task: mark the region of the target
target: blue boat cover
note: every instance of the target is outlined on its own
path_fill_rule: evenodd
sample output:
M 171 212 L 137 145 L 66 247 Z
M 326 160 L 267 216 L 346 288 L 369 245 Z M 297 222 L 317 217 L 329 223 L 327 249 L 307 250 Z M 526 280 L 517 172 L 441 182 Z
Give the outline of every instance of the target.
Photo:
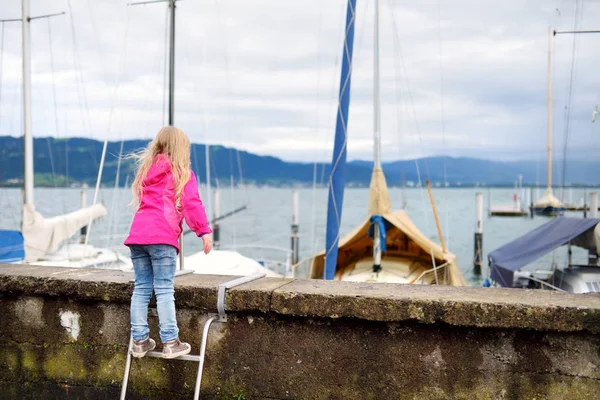
M 21 232 L 12 230 L 0 230 L 0 262 L 13 262 L 23 260 L 25 257 L 24 244 L 24 240 Z
M 600 221 L 600 219 L 587 219 L 563 217 L 558 217 L 526 234 L 489 253 L 488 260 L 491 273 L 491 279 L 506 287 L 512 287 L 514 272 L 555 249 L 570 242 L 579 237 L 593 230 Z M 581 245 L 578 241 L 577 245 Z

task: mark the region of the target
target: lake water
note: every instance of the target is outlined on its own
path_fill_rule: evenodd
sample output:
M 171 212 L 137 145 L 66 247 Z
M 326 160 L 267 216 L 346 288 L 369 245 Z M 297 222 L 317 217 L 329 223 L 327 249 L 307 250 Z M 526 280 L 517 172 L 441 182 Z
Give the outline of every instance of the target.
M 260 260 L 283 260 L 287 256 L 283 250 L 289 249 L 292 218 L 292 189 L 263 188 L 233 189 L 221 188 L 221 214 L 247 204 L 248 209 L 221 222 L 221 249 L 234 249 L 249 257 Z M 457 255 L 459 265 L 470 284 L 481 284 L 481 280 L 472 274 L 475 215 L 475 194 L 480 191 L 484 196 L 484 233 L 483 237 L 484 255 L 500 246 L 546 222 L 547 218 L 510 218 L 488 217 L 487 212 L 490 197 L 492 206 L 503 204 L 510 205 L 515 191 L 511 189 L 446 188 L 433 191 L 447 249 Z M 99 192 L 98 201 L 104 204 L 110 214 L 92 225 L 90 242 L 97 246 L 114 248 L 127 255 L 127 249 L 122 243 L 128 232 L 134 209 L 128 207 L 132 193 L 127 189 L 104 188 Z M 298 189 L 300 201 L 300 259 L 305 258 L 324 247 L 326 225 L 327 189 Z M 390 188 L 390 195 L 393 207 L 398 210 L 406 202 L 406 211 L 416 225 L 426 236 L 439 243 L 435 222 L 426 188 L 410 189 Z M 76 210 L 81 205 L 81 189 L 61 189 L 39 188 L 34 191 L 36 210 L 47 218 Z M 342 221 L 342 236 L 348 233 L 367 216 L 368 190 L 348 188 L 345 193 Z M 0 229 L 19 229 L 21 216 L 21 189 L 0 189 Z M 566 250 L 562 249 L 548 255 L 536 263 L 541 267 L 548 268 L 554 260 L 560 268 L 566 263 Z M 202 241 L 194 235 L 186 235 L 184 244 L 185 254 L 189 255 L 202 250 Z M 584 189 L 573 189 L 565 193 L 564 200 L 580 205 L 584 196 Z M 587 254 L 582 251 L 574 251 L 574 261 L 583 262 Z M 88 205 L 93 201 L 94 190 L 87 189 Z M 484 264 L 483 278 L 488 277 L 487 260 Z M 580 213 L 567 213 L 573 216 L 582 217 Z M 275 248 L 259 248 L 267 245 Z

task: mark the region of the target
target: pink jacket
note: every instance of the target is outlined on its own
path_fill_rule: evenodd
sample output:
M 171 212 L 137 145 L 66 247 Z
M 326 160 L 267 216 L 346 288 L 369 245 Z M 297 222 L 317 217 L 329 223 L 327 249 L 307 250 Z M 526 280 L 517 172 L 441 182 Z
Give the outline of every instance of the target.
M 184 217 L 187 224 L 198 237 L 212 232 L 207 220 L 205 209 L 199 195 L 195 174 L 191 171 L 191 176 L 184 188 L 181 201 L 182 212 L 177 212 L 175 204 L 175 186 L 169 160 L 164 154 L 158 154 L 155 159 L 143 183 L 144 190 L 139 208 L 134 217 L 129 235 L 125 241 L 124 245 L 141 245 L 162 244 L 173 245 L 179 253 L 178 239 L 182 232 L 182 221 Z

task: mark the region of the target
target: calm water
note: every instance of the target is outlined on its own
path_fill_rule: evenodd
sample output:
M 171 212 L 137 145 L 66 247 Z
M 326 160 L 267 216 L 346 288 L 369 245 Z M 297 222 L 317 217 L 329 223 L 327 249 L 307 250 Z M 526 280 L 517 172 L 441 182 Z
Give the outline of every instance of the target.
M 247 204 L 248 209 L 221 222 L 221 241 L 223 249 L 237 249 L 240 253 L 259 260 L 283 260 L 290 245 L 290 227 L 292 220 L 292 189 L 263 189 L 253 188 L 249 189 L 221 189 L 221 214 Z M 545 222 L 546 218 L 510 218 L 488 217 L 487 212 L 490 196 L 492 205 L 511 204 L 514 190 L 510 189 L 441 189 L 433 190 L 447 248 L 458 256 L 458 262 L 466 277 L 473 285 L 481 282 L 472 275 L 472 269 L 475 216 L 475 193 L 479 191 L 484 194 L 484 255 L 489 252 Z M 94 223 L 91 232 L 90 242 L 98 246 L 115 248 L 124 254 L 128 254 L 127 248 L 122 243 L 127 234 L 134 210 L 127 206 L 132 196 L 128 189 L 105 188 L 100 191 L 98 201 L 103 203 L 109 212 L 108 216 Z M 305 258 L 324 247 L 326 220 L 327 189 L 298 189 L 300 200 L 300 257 Z M 407 213 L 426 236 L 439 243 L 434 219 L 426 189 L 407 189 L 391 188 L 390 193 L 393 207 L 398 210 L 405 200 Z M 35 190 L 35 208 L 47 218 L 76 210 L 81 204 L 81 189 L 52 189 L 40 188 Z M 342 236 L 349 232 L 366 217 L 368 194 L 368 189 L 346 189 L 342 221 Z M 0 189 L 0 229 L 19 229 L 20 223 L 21 191 L 17 189 Z M 564 265 L 566 258 L 566 250 L 558 250 L 537 262 L 540 267 L 548 268 L 554 259 L 559 267 Z M 186 235 L 184 247 L 186 255 L 201 251 L 202 241 L 193 235 Z M 584 196 L 583 189 L 574 189 L 565 193 L 564 200 L 580 204 Z M 586 255 L 581 251 L 574 254 L 575 261 L 583 261 Z M 88 205 L 93 201 L 94 190 L 87 189 Z M 259 248 L 261 246 L 271 246 L 283 250 Z M 580 218 L 583 213 L 569 213 Z M 485 264 L 483 276 L 487 277 L 487 269 Z

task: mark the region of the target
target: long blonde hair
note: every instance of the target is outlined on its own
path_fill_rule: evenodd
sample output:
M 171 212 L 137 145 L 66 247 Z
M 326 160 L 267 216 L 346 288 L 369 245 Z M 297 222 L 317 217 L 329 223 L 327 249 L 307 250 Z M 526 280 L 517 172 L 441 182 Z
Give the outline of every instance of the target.
M 159 131 L 154 140 L 150 142 L 146 149 L 139 153 L 132 156 L 137 159 L 137 173 L 132 188 L 135 203 L 140 204 L 144 191 L 143 183 L 157 155 L 163 154 L 169 159 L 174 180 L 175 186 L 175 203 L 178 210 L 181 209 L 181 200 L 184 188 L 191 176 L 190 163 L 190 141 L 186 134 L 180 129 L 173 126 L 165 126 Z

